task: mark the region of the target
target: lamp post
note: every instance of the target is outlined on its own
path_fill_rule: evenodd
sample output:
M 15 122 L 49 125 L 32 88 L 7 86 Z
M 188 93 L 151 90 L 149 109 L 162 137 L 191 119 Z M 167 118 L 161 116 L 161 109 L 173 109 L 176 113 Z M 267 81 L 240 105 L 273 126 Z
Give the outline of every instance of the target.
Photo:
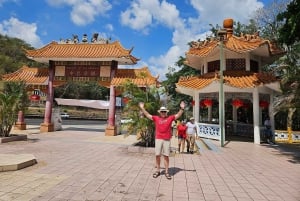
M 219 44 L 220 48 L 220 74 L 219 72 L 220 77 L 220 81 L 219 100 L 219 119 L 220 135 L 220 139 L 221 147 L 224 147 L 224 141 L 225 137 L 224 132 L 225 129 L 224 128 L 225 123 L 224 122 L 224 98 L 223 83 L 223 79 L 224 61 L 223 43 L 225 39 L 227 31 L 224 29 L 222 29 L 218 31 L 218 34 L 220 42 Z

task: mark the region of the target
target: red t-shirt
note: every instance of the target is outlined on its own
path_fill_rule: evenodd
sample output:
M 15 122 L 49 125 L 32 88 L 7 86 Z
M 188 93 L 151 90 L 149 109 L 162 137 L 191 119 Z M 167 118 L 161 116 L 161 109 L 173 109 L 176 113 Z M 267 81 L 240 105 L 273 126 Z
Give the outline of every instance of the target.
M 156 132 L 155 138 L 158 139 L 162 139 L 167 140 L 171 139 L 171 125 L 173 120 L 175 120 L 175 115 L 172 115 L 165 118 L 163 118 L 159 116 L 152 115 L 152 118 L 155 124 L 155 134 Z
M 178 136 L 180 136 L 185 139 L 186 138 L 186 134 L 187 126 L 185 125 L 180 124 L 177 126 Z

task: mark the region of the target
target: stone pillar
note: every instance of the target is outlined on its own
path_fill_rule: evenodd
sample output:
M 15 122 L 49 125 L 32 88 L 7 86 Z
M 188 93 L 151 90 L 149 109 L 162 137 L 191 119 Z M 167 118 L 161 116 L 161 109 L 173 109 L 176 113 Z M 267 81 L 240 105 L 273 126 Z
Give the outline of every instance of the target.
M 275 142 L 275 121 L 273 113 L 275 112 L 273 110 L 274 106 L 274 102 L 273 104 L 274 96 L 274 92 L 272 91 L 270 95 L 269 105 L 269 109 L 268 107 L 269 114 L 268 114 L 270 118 L 271 125 L 271 129 L 273 134 L 273 142 Z
M 254 143 L 256 144 L 260 144 L 260 125 L 259 118 L 260 114 L 259 105 L 259 94 L 258 89 L 259 88 L 255 87 L 253 93 L 253 119 L 254 135 Z
M 208 106 L 207 108 L 208 112 L 208 122 L 211 123 L 212 123 L 212 106 Z
M 195 100 L 195 108 L 194 106 L 195 109 L 194 114 L 195 122 L 199 122 L 199 111 L 200 105 L 199 96 L 198 92 L 196 92 L 194 100 Z
M 44 117 L 44 121 L 40 126 L 40 132 L 53 132 L 54 130 L 54 125 L 51 121 L 52 113 L 52 109 L 54 94 L 53 85 L 55 70 L 55 66 L 54 61 L 49 61 L 49 76 L 48 87 L 48 91 L 47 95 L 45 112 Z

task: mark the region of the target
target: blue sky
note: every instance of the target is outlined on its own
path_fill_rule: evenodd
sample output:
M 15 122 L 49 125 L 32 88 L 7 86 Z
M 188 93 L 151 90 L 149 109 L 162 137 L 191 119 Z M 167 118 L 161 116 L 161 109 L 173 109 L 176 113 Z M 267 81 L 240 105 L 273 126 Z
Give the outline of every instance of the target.
M 184 56 L 188 48 L 187 43 L 190 41 L 205 38 L 209 29 L 209 24 L 218 25 L 222 25 L 224 18 L 232 18 L 243 23 L 247 23 L 255 10 L 264 6 L 273 0 L 169 0 L 112 0 L 108 1 L 104 0 L 0 0 L 0 32 L 1 34 L 19 38 L 25 41 L 35 48 L 39 48 L 53 41 L 71 38 L 73 34 L 77 34 L 81 40 L 83 34 L 87 34 L 90 40 L 93 33 L 99 33 L 99 37 L 110 38 L 114 41 L 118 40 L 127 49 L 134 48 L 132 54 L 141 60 L 135 66 L 125 66 L 131 68 L 137 68 L 147 66 L 154 76 L 160 75 L 160 80 L 164 80 L 169 66 L 175 67 L 174 63 L 178 60 L 179 56 Z

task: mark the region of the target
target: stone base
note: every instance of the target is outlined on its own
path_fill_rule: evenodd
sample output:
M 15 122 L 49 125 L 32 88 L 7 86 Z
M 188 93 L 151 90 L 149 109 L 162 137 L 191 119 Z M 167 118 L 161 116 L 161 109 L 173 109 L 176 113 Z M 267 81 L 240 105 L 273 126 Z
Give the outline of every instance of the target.
M 16 122 L 14 126 L 14 129 L 17 130 L 26 130 L 26 123 L 24 122 Z
M 41 133 L 46 132 L 54 132 L 55 131 L 54 128 L 54 124 L 52 123 L 44 123 L 40 124 L 40 131 Z
M 35 157 L 31 154 L 18 154 L 20 155 L 12 154 L 0 154 L 0 172 L 11 171 L 13 171 L 25 168 L 29 166 L 31 166 L 37 163 L 37 161 Z
M 14 141 L 18 141 L 27 140 L 27 135 L 23 135 L 19 134 L 18 135 L 14 134 L 12 135 L 11 135 L 8 137 L 0 137 L 0 143 L 5 143 Z
M 117 134 L 117 127 L 116 126 L 112 126 L 108 125 L 106 128 L 105 132 L 105 136 L 116 136 Z

